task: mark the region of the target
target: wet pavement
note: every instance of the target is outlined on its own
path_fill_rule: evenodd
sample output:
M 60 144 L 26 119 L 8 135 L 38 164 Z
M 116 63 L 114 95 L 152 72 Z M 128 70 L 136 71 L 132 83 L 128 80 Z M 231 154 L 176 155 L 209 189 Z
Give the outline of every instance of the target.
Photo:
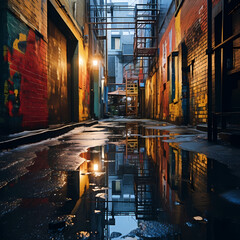
M 147 120 L 137 120 L 113 119 L 100 122 L 92 127 L 79 127 L 62 136 L 0 153 L 0 239 L 4 240 L 15 239 L 60 239 L 141 239 L 192 240 L 239 239 L 240 233 L 240 180 L 239 176 L 240 157 L 239 150 L 223 146 L 215 146 L 206 144 L 206 134 L 186 127 L 177 127 L 167 123 Z

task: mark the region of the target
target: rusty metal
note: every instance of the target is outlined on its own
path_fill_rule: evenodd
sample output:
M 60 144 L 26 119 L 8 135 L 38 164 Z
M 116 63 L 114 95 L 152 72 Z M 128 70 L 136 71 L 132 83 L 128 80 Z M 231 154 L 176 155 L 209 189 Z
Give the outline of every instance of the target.
M 124 70 L 124 77 L 123 81 L 126 86 L 126 99 L 131 99 L 129 102 L 126 100 L 126 115 L 138 115 L 138 101 L 139 81 L 143 81 L 148 73 L 146 71 L 150 62 L 152 61 L 151 59 L 156 56 L 157 50 L 157 38 L 156 32 L 158 11 L 159 13 L 157 1 L 156 3 L 140 4 L 136 4 L 134 7 L 126 5 L 109 5 L 107 4 L 101 7 L 97 9 L 90 7 L 90 11 L 116 11 L 118 12 L 123 11 L 127 11 L 132 12 L 133 16 L 125 17 L 117 17 L 112 15 L 111 17 L 106 15 L 105 17 L 98 16 L 90 17 L 89 25 L 94 27 L 90 28 L 97 31 L 100 30 L 135 30 L 134 47 L 133 58 L 130 62 L 125 65 Z M 115 22 L 114 19 L 124 19 L 123 21 Z M 120 26 L 127 23 L 131 27 Z M 133 67 L 127 68 L 131 62 Z M 134 19 L 134 21 L 128 20 L 126 19 Z M 111 18 L 110 22 L 107 21 Z M 97 20 L 101 20 L 98 23 Z M 115 25 L 121 25 L 118 27 Z M 119 83 L 114 85 L 120 85 Z
M 135 24 L 135 22 L 90 22 L 87 24 Z
M 136 4 L 135 15 L 135 30 L 134 51 L 134 55 L 136 58 L 139 57 L 154 57 L 157 51 L 157 41 L 153 41 L 157 39 L 157 35 L 152 36 L 154 35 L 149 36 L 148 34 L 148 30 L 152 30 L 155 29 L 155 34 L 156 32 L 157 15 L 155 13 L 157 10 L 157 4 L 150 4 L 152 5 L 144 4 Z M 144 11 L 144 14 L 140 14 L 139 12 L 141 12 Z M 151 35 L 152 33 L 154 31 L 151 31 Z
M 124 29 L 122 30 L 126 29 L 129 30 L 127 29 L 133 30 L 136 28 L 126 28 L 128 27 L 122 28 L 124 27 L 120 28 L 115 28 L 109 27 L 111 28 L 92 28 L 92 30 L 97 30 L 95 31 L 100 30 L 119 30 Z
M 135 75 L 133 69 L 132 71 L 131 66 L 129 66 L 128 72 L 125 67 L 124 70 L 125 79 L 126 87 L 126 116 L 128 116 L 132 115 L 137 116 L 138 112 L 138 76 Z
M 93 16 L 89 18 L 94 19 L 100 19 L 104 20 L 105 19 L 109 19 L 107 18 L 111 19 L 115 18 L 120 19 L 124 18 L 125 19 L 134 19 L 135 17 L 136 16 L 128 17 L 113 17 L 115 16 L 111 17 L 101 17 L 103 16 L 99 17 L 95 17 Z

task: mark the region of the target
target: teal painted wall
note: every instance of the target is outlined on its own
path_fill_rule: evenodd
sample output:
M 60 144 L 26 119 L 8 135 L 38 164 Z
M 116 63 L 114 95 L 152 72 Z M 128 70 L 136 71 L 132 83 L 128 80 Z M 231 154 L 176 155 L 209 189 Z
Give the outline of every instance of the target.
M 99 83 L 98 84 L 99 78 L 99 74 L 98 70 L 95 70 L 93 74 L 94 84 L 94 89 L 93 87 L 94 93 L 94 111 L 95 117 L 100 118 L 99 100 L 100 98 Z

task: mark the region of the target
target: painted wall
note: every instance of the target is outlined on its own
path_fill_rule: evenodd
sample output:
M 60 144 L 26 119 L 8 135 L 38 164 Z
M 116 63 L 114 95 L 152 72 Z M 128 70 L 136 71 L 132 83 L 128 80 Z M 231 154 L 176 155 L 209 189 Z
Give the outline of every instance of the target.
M 145 87 L 145 111 L 144 115 L 145 114 L 144 116 L 148 118 L 149 118 L 153 117 L 151 115 L 151 103 L 152 105 L 151 96 L 151 78 L 149 78 L 146 80 Z
M 207 119 L 207 57 L 206 53 L 207 45 L 207 1 L 196 1 L 193 3 L 190 1 L 185 1 L 179 13 L 180 22 L 181 30 L 181 35 L 182 45 L 185 49 L 184 48 L 184 53 L 187 63 L 185 67 L 187 67 L 188 74 L 189 94 L 189 107 L 190 117 L 189 122 L 195 125 L 199 123 L 206 123 Z M 184 19 L 189 19 L 188 21 L 184 21 Z M 191 11 L 188 10 L 191 6 Z
M 149 118 L 156 118 L 157 114 L 157 77 L 157 73 L 156 73 L 151 77 L 150 77 L 146 80 L 145 87 L 145 116 Z
M 38 0 L 39 1 L 31 0 L 26 1 L 10 0 L 6 1 L 0 0 L 0 18 L 2 25 L 0 32 L 0 49 L 2 53 L 0 59 L 0 125 L 1 131 L 21 131 L 27 129 L 34 129 L 47 127 L 50 123 L 58 123 L 84 120 L 89 118 L 90 96 L 90 90 L 88 62 L 88 44 L 84 45 L 81 27 L 76 22 L 73 17 L 69 18 L 64 9 L 59 7 L 56 1 Z M 54 27 L 49 18 L 48 7 L 50 4 L 63 23 L 65 27 Z M 85 34 L 88 34 L 88 29 L 85 23 Z M 72 88 L 76 92 L 73 97 Z M 68 47 L 74 44 L 75 48 Z M 67 5 L 66 10 L 71 9 Z M 67 29 L 64 33 L 63 28 Z M 68 0 L 65 3 L 69 4 Z
M 207 45 L 207 2 L 202 0 L 195 1 L 185 0 L 175 17 L 175 6 L 171 5 L 172 10 L 169 11 L 167 19 L 163 25 L 161 32 L 159 47 L 160 52 L 159 57 L 159 67 L 157 95 L 160 106 L 160 119 L 167 120 L 178 123 L 189 123 L 195 125 L 199 123 L 206 123 L 207 119 L 207 57 L 206 53 Z
M 24 23 L 16 18 L 17 17 L 7 10 L 5 19 L 6 27 L 5 37 L 1 43 L 1 47 L 4 58 L 4 74 L 0 77 L 1 91 L 1 95 L 5 97 L 1 99 L 0 111 L 1 113 L 1 127 L 7 130 L 16 131 L 24 129 L 29 129 L 45 127 L 47 126 L 47 118 L 48 114 L 47 107 L 47 66 L 46 62 L 47 46 L 46 42 Z
M 21 16 L 21 20 L 37 30 L 43 35 L 46 40 L 47 36 L 47 0 L 36 0 L 38 1 L 32 0 L 21 1 L 17 0 L 8 0 L 8 6 L 12 11 L 16 13 L 17 16 Z
M 173 50 L 175 50 L 175 20 L 173 17 L 161 39 L 159 46 L 160 51 L 159 58 L 159 77 L 158 81 L 160 82 L 159 86 L 160 88 L 158 89 L 159 93 L 158 95 L 160 98 L 159 103 L 160 101 L 160 119 L 166 120 L 170 120 L 169 111 L 171 101 L 169 101 L 170 95 L 170 88 L 171 86 L 170 77 L 168 77 L 168 58 Z

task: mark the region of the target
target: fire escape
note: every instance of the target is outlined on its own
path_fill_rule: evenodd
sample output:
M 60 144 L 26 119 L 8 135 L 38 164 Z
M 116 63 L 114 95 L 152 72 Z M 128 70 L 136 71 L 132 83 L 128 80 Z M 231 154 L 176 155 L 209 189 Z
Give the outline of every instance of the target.
M 132 65 L 125 66 L 125 72 L 126 94 L 126 116 L 132 115 L 137 116 L 138 114 L 138 106 L 141 101 L 139 98 L 139 87 L 144 86 L 144 80 L 149 74 L 149 69 L 152 70 L 152 66 L 154 66 L 156 54 L 158 49 L 157 44 L 157 19 L 158 7 L 157 3 L 153 3 L 156 1 L 151 1 L 151 3 L 145 4 L 135 4 L 135 27 L 134 50 L 134 55 L 133 68 Z
M 91 6 L 90 8 L 91 16 L 89 24 L 93 27 L 90 29 L 100 33 L 101 29 L 106 31 L 102 34 L 98 34 L 98 40 L 105 40 L 107 36 L 107 30 L 127 30 L 131 29 L 135 30 L 134 35 L 134 42 L 133 60 L 125 65 L 124 69 L 123 84 L 125 85 L 126 99 L 126 116 L 138 116 L 138 109 L 142 101 L 143 102 L 139 94 L 140 89 L 143 93 L 144 87 L 144 83 L 146 79 L 150 74 L 152 72 L 155 65 L 157 53 L 157 34 L 158 14 L 159 12 L 157 0 L 146 0 L 147 3 L 136 4 L 135 6 L 131 5 L 116 5 L 106 4 L 98 8 Z M 129 12 L 129 17 L 119 15 L 115 16 L 114 12 L 120 12 L 125 11 Z M 97 16 L 98 11 L 103 11 L 102 15 Z M 108 78 L 107 75 L 108 70 L 106 70 L 106 83 Z M 107 62 L 107 55 L 106 57 L 106 64 Z
M 148 59 L 148 60 L 153 57 L 154 57 L 157 51 L 157 36 L 156 32 L 157 20 L 157 3 L 154 3 L 150 4 L 136 4 L 135 11 L 135 32 L 134 51 L 134 55 L 135 59 Z
M 153 164 L 153 161 L 145 154 L 140 151 L 138 156 L 140 156 L 138 160 L 135 164 L 137 168 L 137 173 L 135 177 L 134 184 L 135 182 L 135 208 L 136 218 L 139 220 L 152 220 L 156 219 L 156 204 L 155 206 L 156 200 L 156 179 L 155 168 Z
M 92 25 L 92 30 L 105 30 L 106 37 L 99 37 L 100 40 L 107 39 L 107 30 L 127 30 L 131 29 L 135 30 L 134 35 L 134 40 L 133 44 L 134 48 L 133 55 L 133 60 L 125 65 L 124 69 L 123 84 L 125 85 L 126 99 L 126 116 L 137 116 L 139 105 L 141 102 L 139 91 L 140 87 L 144 91 L 144 82 L 152 70 L 151 68 L 154 64 L 157 54 L 157 17 L 159 12 L 157 2 L 156 0 L 149 0 L 147 4 L 136 4 L 135 7 L 123 5 L 104 5 L 103 10 L 105 13 L 103 18 L 96 17 L 88 24 Z M 135 211 L 137 219 L 155 219 L 155 206 L 153 205 L 155 196 L 155 176 L 154 169 L 149 158 L 142 153 L 140 151 L 137 133 L 137 129 L 130 128 L 126 133 L 126 154 L 125 161 L 128 161 L 130 165 L 136 166 L 137 170 L 135 177 L 135 201 L 136 207 Z M 134 12 L 127 22 L 124 16 L 114 16 L 113 11 L 125 11 Z M 106 14 L 111 12 L 111 17 Z M 92 10 L 98 11 L 93 8 Z
M 136 213 L 136 218 L 139 220 L 152 220 L 156 218 L 156 210 L 154 204 L 154 192 L 155 188 L 154 175 L 152 170 L 151 172 L 150 166 L 146 167 L 146 164 L 150 164 L 149 159 L 143 159 L 143 163 L 141 167 L 138 167 L 138 173 L 135 179 L 135 191 Z
M 156 219 L 156 208 L 155 204 L 156 188 L 156 183 L 155 179 L 156 179 L 155 169 L 152 161 L 145 153 L 141 151 L 141 142 L 138 135 L 139 132 L 138 125 L 132 123 L 126 124 L 126 151 L 125 162 L 135 167 L 136 171 L 134 179 L 135 205 L 135 211 L 136 219 L 141 220 L 152 220 Z

